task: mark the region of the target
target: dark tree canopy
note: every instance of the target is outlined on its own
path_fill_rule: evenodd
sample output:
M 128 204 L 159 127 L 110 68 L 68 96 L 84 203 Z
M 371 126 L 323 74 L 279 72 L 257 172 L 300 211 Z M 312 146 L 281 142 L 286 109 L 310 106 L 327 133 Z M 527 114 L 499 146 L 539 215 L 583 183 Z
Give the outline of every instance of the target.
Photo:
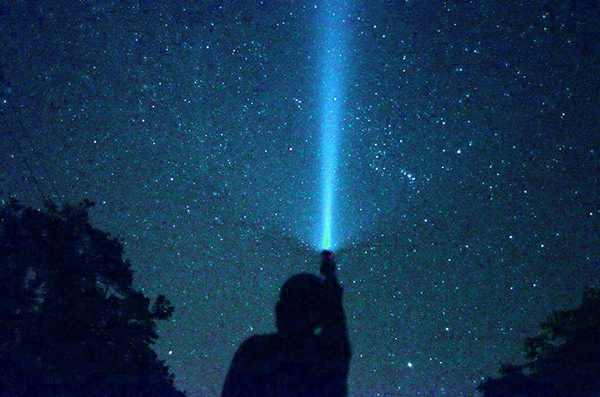
M 123 258 L 123 246 L 119 240 L 91 226 L 87 212 L 94 204 L 86 200 L 74 206 L 66 205 L 60 209 L 52 203 L 46 203 L 44 210 L 26 209 L 13 200 L 4 205 L 0 213 L 0 395 L 162 395 L 183 396 L 174 386 L 173 378 L 164 362 L 160 360 L 150 346 L 157 340 L 156 321 L 169 319 L 174 309 L 164 296 L 159 296 L 151 308 L 149 298 L 133 288 L 131 264 Z
M 585 290 L 581 305 L 572 310 L 554 311 L 541 326 L 542 332 L 538 335 L 525 340 L 525 352 L 528 362 L 522 365 L 504 364 L 501 369 L 499 378 L 489 378 L 480 384 L 478 389 L 486 396 L 600 396 L 600 290 L 592 288 Z

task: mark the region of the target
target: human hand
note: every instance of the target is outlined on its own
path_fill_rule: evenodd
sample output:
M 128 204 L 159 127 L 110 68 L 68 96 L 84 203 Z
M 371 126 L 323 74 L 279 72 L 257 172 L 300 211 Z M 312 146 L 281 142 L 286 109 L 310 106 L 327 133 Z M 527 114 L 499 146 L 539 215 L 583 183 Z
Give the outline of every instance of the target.
M 334 279 L 336 275 L 336 267 L 335 260 L 333 252 L 327 250 L 323 250 L 320 255 L 321 261 L 320 274 L 327 278 L 333 277 Z

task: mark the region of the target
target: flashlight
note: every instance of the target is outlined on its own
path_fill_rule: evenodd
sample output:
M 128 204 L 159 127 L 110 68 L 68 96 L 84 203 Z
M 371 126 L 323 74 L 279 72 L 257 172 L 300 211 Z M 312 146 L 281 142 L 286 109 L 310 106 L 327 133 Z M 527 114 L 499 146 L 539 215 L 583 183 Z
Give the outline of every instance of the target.
M 334 253 L 328 250 L 324 250 L 320 252 L 321 265 L 320 272 L 324 277 L 331 276 L 335 276 L 336 268 L 335 262 Z

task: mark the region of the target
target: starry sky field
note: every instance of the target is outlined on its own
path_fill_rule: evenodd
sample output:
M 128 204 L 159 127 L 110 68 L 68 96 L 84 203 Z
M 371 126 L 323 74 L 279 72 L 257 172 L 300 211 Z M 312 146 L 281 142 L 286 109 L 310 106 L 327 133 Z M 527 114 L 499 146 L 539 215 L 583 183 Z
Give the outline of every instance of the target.
M 177 308 L 173 320 L 161 326 L 157 350 L 176 376 L 176 386 L 194 396 L 218 395 L 236 347 L 251 334 L 274 332 L 274 307 L 280 285 L 296 271 L 318 271 L 318 252 L 322 239 L 323 110 L 328 101 L 324 65 L 327 54 L 337 53 L 339 87 L 332 237 L 340 268 L 353 353 L 349 382 L 350 395 L 473 394 L 482 377 L 495 374 L 501 361 L 519 360 L 523 338 L 533 334 L 551 310 L 575 307 L 585 286 L 600 286 L 600 161 L 600 20 L 597 1 L 300 1 L 215 1 L 11 0 L 0 3 L 0 197 L 15 196 L 27 205 L 41 205 L 40 190 L 59 203 L 90 199 L 98 204 L 92 211 L 93 224 L 122 238 L 136 273 L 136 285 L 152 298 L 164 292 Z M 327 34 L 332 15 L 336 20 L 341 46 Z

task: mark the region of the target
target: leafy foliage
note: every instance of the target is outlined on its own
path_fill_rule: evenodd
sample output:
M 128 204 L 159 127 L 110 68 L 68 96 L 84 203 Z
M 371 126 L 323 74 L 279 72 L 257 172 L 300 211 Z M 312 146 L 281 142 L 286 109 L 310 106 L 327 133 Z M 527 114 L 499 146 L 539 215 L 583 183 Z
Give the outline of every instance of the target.
M 90 225 L 88 211 L 94 204 L 85 200 L 76 206 L 66 205 L 60 209 L 52 203 L 46 203 L 44 210 L 25 208 L 12 199 L 0 211 L 0 341 L 0 394 L 43 395 L 160 395 L 184 396 L 173 386 L 173 378 L 164 362 L 159 359 L 151 347 L 158 337 L 156 330 L 156 320 L 167 320 L 173 313 L 173 305 L 161 294 L 150 310 L 150 299 L 133 288 L 131 264 L 123 258 L 123 247 L 121 241 Z
M 529 361 L 524 365 L 503 364 L 500 378 L 489 378 L 480 384 L 478 389 L 486 396 L 514 395 L 519 396 L 579 396 L 600 395 L 600 333 L 600 290 L 591 288 L 584 291 L 582 305 L 572 310 L 554 311 L 541 326 L 542 332 L 534 337 L 527 338 L 525 342 L 525 356 Z

